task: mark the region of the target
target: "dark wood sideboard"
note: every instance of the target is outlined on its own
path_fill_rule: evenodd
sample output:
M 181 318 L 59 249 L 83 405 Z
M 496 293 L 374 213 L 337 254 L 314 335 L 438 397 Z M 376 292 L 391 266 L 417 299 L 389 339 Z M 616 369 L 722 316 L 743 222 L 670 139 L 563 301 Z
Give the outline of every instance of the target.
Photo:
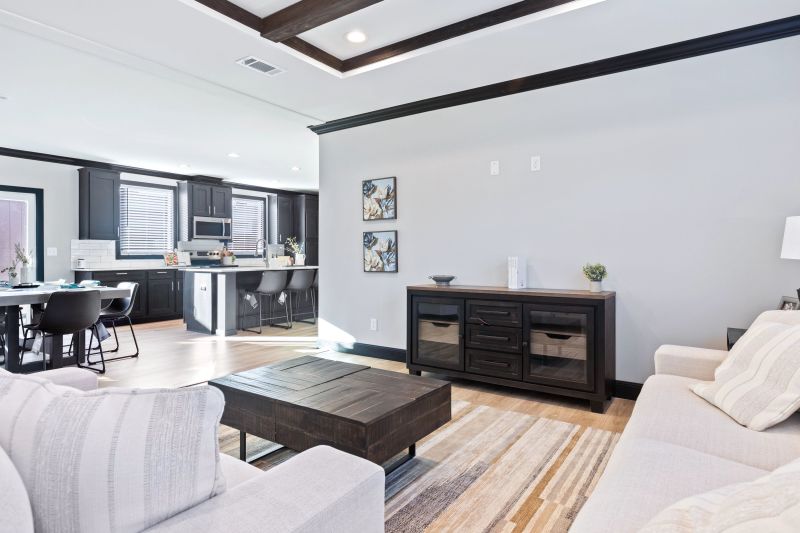
M 615 293 L 566 290 L 508 289 L 500 287 L 419 285 L 407 287 L 407 366 L 411 374 L 419 375 L 423 371 L 495 384 L 589 400 L 592 412 L 605 412 L 605 402 L 611 399 L 615 377 Z

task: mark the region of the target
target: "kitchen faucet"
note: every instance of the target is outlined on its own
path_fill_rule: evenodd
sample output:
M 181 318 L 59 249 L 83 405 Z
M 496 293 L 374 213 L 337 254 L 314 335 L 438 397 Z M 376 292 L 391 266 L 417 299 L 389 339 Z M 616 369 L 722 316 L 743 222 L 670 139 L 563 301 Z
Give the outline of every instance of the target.
M 266 264 L 267 260 L 267 241 L 263 238 L 258 240 L 256 244 L 257 248 L 257 250 L 260 248 L 262 252 L 262 259 Z

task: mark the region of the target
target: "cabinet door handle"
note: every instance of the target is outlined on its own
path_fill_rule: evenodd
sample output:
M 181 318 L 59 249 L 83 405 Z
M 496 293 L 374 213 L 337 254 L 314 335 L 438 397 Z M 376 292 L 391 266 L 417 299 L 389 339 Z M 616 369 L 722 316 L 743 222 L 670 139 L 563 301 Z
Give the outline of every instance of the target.
M 176 282 L 178 283 L 178 291 L 182 290 L 181 289 L 181 283 L 180 281 Z
M 174 282 L 171 282 L 171 290 L 173 293 L 175 288 L 174 286 Z
M 215 216 L 216 212 L 216 208 L 217 207 L 213 206 L 213 213 Z
M 210 216 L 211 212 L 211 207 L 209 204 L 208 209 L 208 213 Z
M 510 340 L 509 337 L 491 335 L 481 334 L 476 334 L 475 337 L 480 339 L 491 340 L 497 340 L 507 342 Z

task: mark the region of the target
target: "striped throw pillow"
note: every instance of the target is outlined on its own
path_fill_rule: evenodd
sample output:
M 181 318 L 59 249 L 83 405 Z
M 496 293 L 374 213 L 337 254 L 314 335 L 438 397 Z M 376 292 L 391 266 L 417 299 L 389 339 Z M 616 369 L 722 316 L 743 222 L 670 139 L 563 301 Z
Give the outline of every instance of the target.
M 796 532 L 800 523 L 800 458 L 757 480 L 727 486 L 681 500 L 662 511 L 643 528 L 639 533 L 674 533 L 721 532 L 732 533 L 759 532 L 767 533 Z
M 763 323 L 753 327 L 737 342 L 724 362 L 716 369 L 714 381 L 698 383 L 691 387 L 694 392 L 723 411 L 740 424 L 756 431 L 762 431 L 786 419 L 800 408 L 800 327 L 779 323 Z
M 12 460 L 27 490 L 33 512 L 34 525 L 37 532 L 139 532 L 200 503 L 223 491 L 225 487 L 219 463 L 217 431 L 225 400 L 218 389 L 207 387 L 167 390 L 106 389 L 87 392 L 55 385 L 37 377 L 2 374 L 0 380 L 0 445 Z

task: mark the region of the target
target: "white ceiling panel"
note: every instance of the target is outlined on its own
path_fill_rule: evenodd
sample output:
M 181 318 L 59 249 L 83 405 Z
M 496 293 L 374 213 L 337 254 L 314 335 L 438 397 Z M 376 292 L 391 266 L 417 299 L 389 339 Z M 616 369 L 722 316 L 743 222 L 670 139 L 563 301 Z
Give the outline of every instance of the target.
M 516 2 L 516 0 L 385 0 L 354 13 L 313 29 L 299 36 L 305 40 L 341 59 L 345 59 L 478 15 L 485 13 Z M 359 44 L 350 43 L 344 36 L 352 30 L 360 30 L 368 36 L 367 41 Z
M 234 0 L 233 3 L 262 18 L 274 13 L 297 2 L 299 0 Z

